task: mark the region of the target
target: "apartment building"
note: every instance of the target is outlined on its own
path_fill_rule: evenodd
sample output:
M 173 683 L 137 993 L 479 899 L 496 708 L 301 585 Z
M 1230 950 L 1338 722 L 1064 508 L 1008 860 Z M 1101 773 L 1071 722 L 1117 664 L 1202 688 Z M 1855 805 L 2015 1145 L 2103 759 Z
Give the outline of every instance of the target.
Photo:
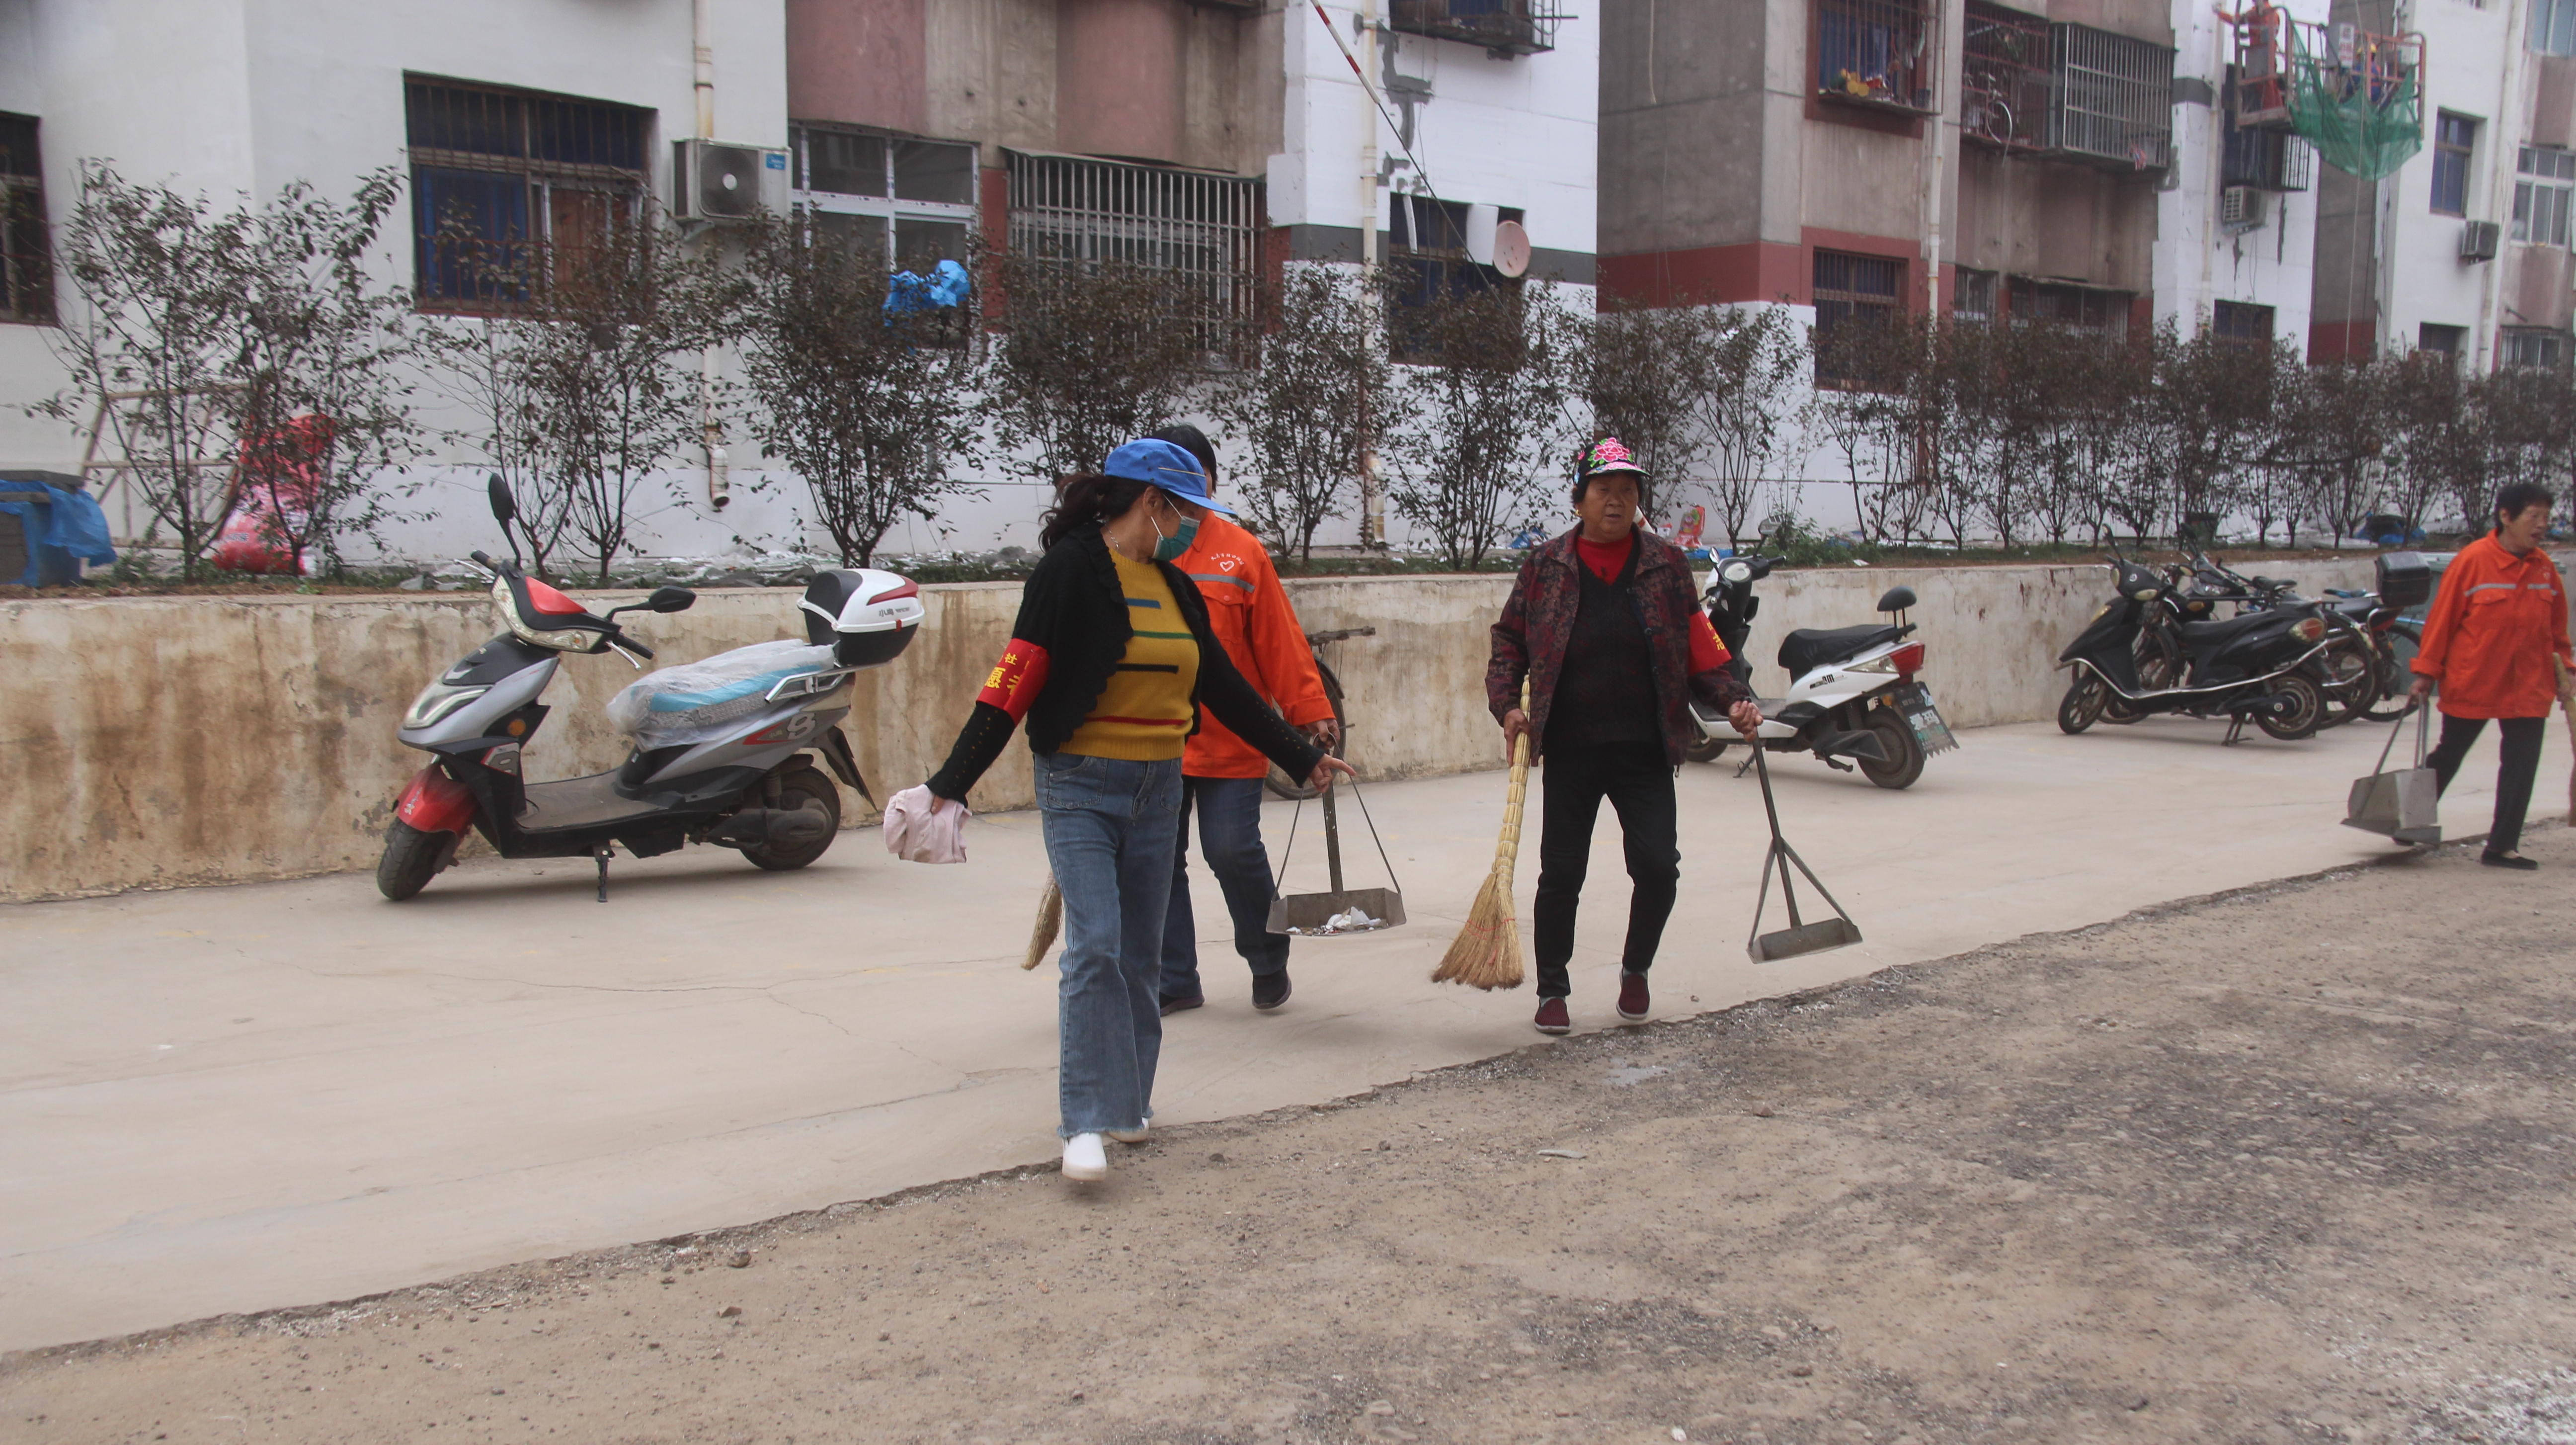
M 2375 36 L 2420 37 L 2422 147 L 2384 178 L 2364 179 L 2329 170 L 2322 177 L 2310 352 L 2319 360 L 2418 350 L 2448 353 L 2478 371 L 2512 365 L 2566 365 L 2571 359 L 2570 198 L 2576 198 L 2576 8 L 2557 0 L 2366 0 L 2334 6 L 2333 27 L 2366 48 Z
M 1965 315 L 2043 317 L 2116 332 L 2144 324 L 2150 315 L 2158 186 L 2173 160 L 2173 22 L 2164 0 L 2062 0 L 2017 10 L 1976 0 L 1739 0 L 1703 5 L 1615 0 L 1604 6 L 1601 285 L 1606 296 L 1654 304 L 1766 303 L 1805 308 L 1824 329 L 1858 313 L 1937 310 Z
M 1555 14 L 1544 0 L 1158 0 L 788 0 L 788 101 L 799 205 L 883 224 L 896 260 L 962 244 L 970 228 L 1022 255 L 1140 261 L 1192 275 L 1211 294 L 1248 309 L 1264 277 L 1285 266 L 1415 259 L 1433 286 L 1449 267 L 1490 265 L 1505 221 L 1527 237 L 1529 279 L 1586 288 L 1595 281 L 1596 20 Z M 986 477 L 983 496 L 951 508 L 952 536 L 1028 540 L 1044 488 L 1001 467 Z M 1344 521 L 1325 540 L 1353 540 L 1356 522 Z
M 505 0 L 383 0 L 364 6 L 293 0 L 22 0 L 0 8 L 0 154 L 15 216 L 0 257 L 0 463 L 73 473 L 84 457 L 85 427 L 25 418 L 20 408 L 64 385 L 46 333 L 73 296 L 47 282 L 47 228 L 60 228 L 76 201 L 84 161 L 223 202 L 306 180 L 327 195 L 346 196 L 362 175 L 391 165 L 407 180 L 409 208 L 373 261 L 388 283 L 418 285 L 427 305 L 458 299 L 424 237 L 447 214 L 501 235 L 554 237 L 649 196 L 671 198 L 680 142 L 703 136 L 769 150 L 788 142 L 782 0 L 625 0 L 614 6 Z M 480 472 L 462 464 L 418 472 L 426 487 L 404 510 L 436 514 L 395 539 L 401 552 L 434 557 L 489 543 L 489 519 L 476 516 Z M 102 473 L 111 521 L 127 534 L 140 529 Z M 673 516 L 677 532 L 702 531 L 683 506 Z
M 2231 339 L 2307 347 L 2314 276 L 2320 167 L 2314 147 L 2293 128 L 2288 115 L 2285 70 L 2290 26 L 2320 27 L 2329 19 L 2326 0 L 2252 0 L 2228 16 L 2206 0 L 2174 0 L 2172 19 L 2177 44 L 2172 162 L 2159 187 L 2153 259 L 2153 316 L 2187 336 L 2209 329 Z

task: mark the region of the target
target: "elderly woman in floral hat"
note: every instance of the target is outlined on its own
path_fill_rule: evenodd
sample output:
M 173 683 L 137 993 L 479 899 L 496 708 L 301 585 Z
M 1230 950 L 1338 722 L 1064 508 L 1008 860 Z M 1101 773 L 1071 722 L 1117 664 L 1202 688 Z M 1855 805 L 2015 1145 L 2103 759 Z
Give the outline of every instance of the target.
M 1543 768 L 1543 818 L 1533 926 L 1539 1005 L 1534 1026 L 1544 1034 L 1569 1032 L 1569 972 L 1577 911 L 1599 808 L 1606 798 L 1618 815 L 1632 891 L 1617 1010 L 1622 1021 L 1642 1022 L 1651 1010 L 1647 977 L 1678 890 L 1676 772 L 1696 728 L 1689 711 L 1693 698 L 1728 711 L 1730 722 L 1750 741 L 1763 720 L 1698 603 L 1685 552 L 1640 526 L 1646 478 L 1623 442 L 1602 436 L 1576 453 L 1571 494 L 1580 525 L 1530 552 L 1493 633 L 1487 681 L 1489 706 L 1504 728 L 1506 750 L 1525 731 Z M 1524 678 L 1530 686 L 1527 710 L 1520 703 Z

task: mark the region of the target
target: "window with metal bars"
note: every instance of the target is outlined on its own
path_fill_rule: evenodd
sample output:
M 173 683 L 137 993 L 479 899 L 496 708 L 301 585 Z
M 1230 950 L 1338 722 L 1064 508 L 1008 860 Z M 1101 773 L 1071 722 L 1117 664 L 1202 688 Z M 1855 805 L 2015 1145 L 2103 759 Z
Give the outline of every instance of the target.
M 2174 51 L 2168 47 L 2069 21 L 2051 25 L 2056 77 L 2056 107 L 2052 118 L 2050 146 L 2062 152 L 2117 163 L 2136 169 L 2163 169 L 2171 159 Z
M 1954 271 L 1952 318 L 1957 321 L 1983 323 L 1993 320 L 1997 307 L 1999 275 L 1994 271 L 1960 267 Z
M 2502 331 L 2503 347 L 2502 365 L 2509 367 L 2560 370 L 2568 367 L 2571 353 L 2569 333 L 2560 330 L 2531 327 L 2506 327 Z
M 2519 147 L 2511 229 L 2512 239 L 2518 242 L 2565 247 L 2570 244 L 2571 201 L 2576 201 L 2576 151 L 2546 146 Z
M 621 104 L 426 77 L 405 76 L 407 135 L 412 167 L 417 293 L 424 306 L 505 307 L 597 251 L 612 227 L 633 223 L 646 187 L 648 139 L 653 111 Z
M 1811 295 L 1816 313 L 1813 342 L 1817 383 L 1824 387 L 1860 385 L 1865 367 L 1853 361 L 1850 347 L 1835 345 L 1838 336 L 1849 342 L 1861 329 L 1890 323 L 1900 314 L 1905 262 L 1896 258 L 1817 249 L 1813 254 Z
M 1388 222 L 1390 290 L 1389 343 L 1395 361 L 1428 365 L 1437 359 L 1421 312 L 1443 298 L 1460 298 L 1483 291 L 1517 291 L 1523 279 L 1506 277 L 1490 265 L 1472 260 L 1467 243 L 1470 205 L 1429 196 L 1398 193 L 1391 198 Z M 1526 213 L 1519 208 L 1498 208 L 1497 219 L 1519 222 Z
M 971 143 L 943 142 L 847 128 L 800 124 L 791 129 L 796 202 L 819 228 L 832 232 L 857 255 L 880 255 L 892 269 L 926 275 L 942 260 L 969 261 L 968 248 L 977 222 L 977 148 Z
M 2274 338 L 2275 308 L 2267 305 L 2225 301 L 2214 302 L 2209 331 L 2220 340 L 2268 347 Z
M 1564 17 L 1549 0 L 1392 0 L 1388 24 L 1396 30 L 1481 45 L 1497 57 L 1517 56 L 1552 50 L 1558 25 Z
M 2013 321 L 2048 323 L 2117 338 L 2127 334 L 2132 298 L 2130 293 L 2061 282 L 2047 282 L 2024 277 L 2012 277 L 2008 289 L 2008 310 Z
M 1090 264 L 1112 261 L 1174 273 L 1205 305 L 1208 351 L 1230 352 L 1243 329 L 1257 322 L 1263 216 L 1263 183 L 1251 178 L 1087 158 L 1008 152 L 1008 248 L 1024 262 Z
M 2045 18 L 1971 0 L 1964 14 L 1960 125 L 1968 139 L 2007 149 L 2038 149 L 2046 144 L 2050 111 L 2052 42 Z
M 1816 33 L 1816 92 L 1825 99 L 1927 114 L 1931 112 L 1930 71 L 1927 59 L 1931 26 L 1924 0 L 1814 0 Z
M 2221 184 L 2278 192 L 2299 192 L 2308 189 L 2313 177 L 2313 153 L 2305 141 L 2290 133 L 2232 125 L 2224 131 Z
M 39 122 L 33 117 L 0 113 L 0 321 L 46 324 L 55 320 L 49 226 L 38 143 Z

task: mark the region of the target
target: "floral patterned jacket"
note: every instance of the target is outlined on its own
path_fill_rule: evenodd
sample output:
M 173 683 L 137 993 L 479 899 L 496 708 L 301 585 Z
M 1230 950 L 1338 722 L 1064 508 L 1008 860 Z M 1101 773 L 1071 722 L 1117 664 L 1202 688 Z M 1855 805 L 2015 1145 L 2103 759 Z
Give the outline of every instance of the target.
M 1693 697 L 1720 711 L 1752 695 L 1725 664 L 1731 659 L 1698 604 L 1686 554 L 1674 544 L 1641 528 L 1634 534 L 1639 551 L 1631 587 L 1652 655 L 1661 734 L 1670 763 L 1678 767 L 1698 730 L 1688 708 Z M 1498 622 L 1491 628 L 1492 646 L 1486 678 L 1489 709 L 1498 721 L 1519 705 L 1523 677 L 1529 680 L 1532 757 L 1542 755 L 1553 696 L 1583 593 L 1575 547 L 1579 527 L 1531 550 Z

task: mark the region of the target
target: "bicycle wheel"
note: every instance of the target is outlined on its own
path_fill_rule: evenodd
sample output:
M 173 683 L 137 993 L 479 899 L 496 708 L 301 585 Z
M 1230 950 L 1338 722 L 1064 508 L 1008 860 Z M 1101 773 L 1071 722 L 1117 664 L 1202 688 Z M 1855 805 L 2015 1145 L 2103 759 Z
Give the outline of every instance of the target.
M 2379 699 L 2381 684 L 2380 668 L 2365 636 L 2356 630 L 2337 637 L 2313 664 L 2327 703 L 2320 730 L 2339 726 L 2357 717 L 2366 716 Z
M 2373 650 L 2379 676 L 2380 696 L 2361 716 L 2375 722 L 2395 721 L 2411 710 L 2412 663 L 2421 637 L 2414 623 L 2402 620 L 2373 638 Z
M 1338 730 L 1336 741 L 1330 752 L 1336 758 L 1345 757 L 1348 739 L 1348 726 L 1341 684 L 1333 670 L 1318 659 L 1318 672 Z M 1296 800 L 1312 798 L 1318 795 L 1318 790 L 1304 780 L 1290 778 L 1274 764 L 1265 776 L 1265 785 L 1272 794 L 1283 799 Z

